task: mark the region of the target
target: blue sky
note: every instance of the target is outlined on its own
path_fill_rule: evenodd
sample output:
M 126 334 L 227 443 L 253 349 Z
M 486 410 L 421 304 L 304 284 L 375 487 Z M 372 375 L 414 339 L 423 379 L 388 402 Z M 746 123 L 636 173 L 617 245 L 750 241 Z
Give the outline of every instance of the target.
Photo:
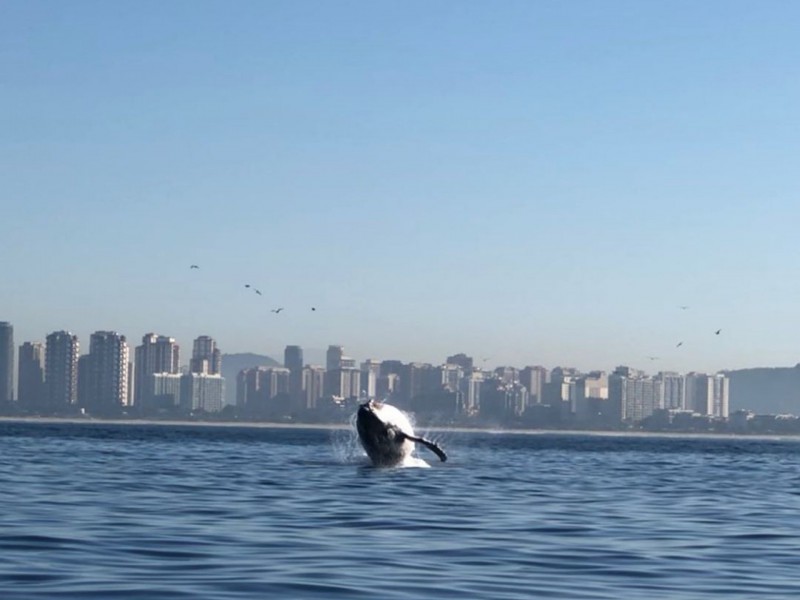
M 793 2 L 657 2 L 302 2 L 3 2 L 0 7 L 0 198 L 2 219 L 0 319 L 14 323 L 16 342 L 39 339 L 55 329 L 72 329 L 88 351 L 88 335 L 98 329 L 117 329 L 136 345 L 146 331 L 176 336 L 187 354 L 196 335 L 212 334 L 226 352 L 280 352 L 286 343 L 319 349 L 336 342 L 353 356 L 441 362 L 450 353 L 465 352 L 503 364 L 611 369 L 618 364 L 680 371 L 786 365 L 800 362 L 798 237 L 800 218 L 800 76 L 800 4 Z M 247 292 L 244 282 L 260 287 L 263 297 Z

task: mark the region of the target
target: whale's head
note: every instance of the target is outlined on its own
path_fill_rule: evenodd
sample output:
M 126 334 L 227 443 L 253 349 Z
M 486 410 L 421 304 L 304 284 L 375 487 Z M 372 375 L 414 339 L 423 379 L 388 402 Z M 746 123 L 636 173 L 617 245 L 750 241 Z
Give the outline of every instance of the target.
M 393 406 L 370 400 L 359 406 L 356 419 L 356 426 L 359 438 L 367 454 L 375 465 L 383 466 L 392 465 L 400 463 L 414 451 L 414 443 L 410 439 L 414 434 L 404 414 Z

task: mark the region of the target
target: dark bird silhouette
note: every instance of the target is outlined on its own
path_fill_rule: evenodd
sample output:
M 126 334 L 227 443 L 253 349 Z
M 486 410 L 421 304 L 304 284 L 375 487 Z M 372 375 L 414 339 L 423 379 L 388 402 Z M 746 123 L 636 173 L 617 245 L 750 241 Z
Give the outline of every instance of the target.
M 250 284 L 245 284 L 244 286 L 245 288 L 249 288 L 251 287 Z
M 254 288 L 255 293 L 260 296 L 263 294 L 260 291 L 260 290 Z
M 190 269 L 199 269 L 199 266 L 195 264 L 191 264 L 193 265 L 190 265 Z
M 278 314 L 283 310 L 284 310 L 283 307 L 282 307 L 275 309 L 271 309 L 271 312 Z
M 648 356 L 645 358 L 647 358 L 652 361 L 653 360 L 657 360 L 660 358 L 656 356 Z
M 715 335 L 719 335 L 721 333 L 721 329 L 719 329 L 715 331 Z
M 315 307 L 311 307 L 312 312 L 313 311 L 316 311 L 316 308 Z
M 683 344 L 682 340 L 681 342 L 680 342 L 676 345 L 676 349 L 678 347 L 681 347 Z
M 685 310 L 687 310 L 689 307 L 690 306 L 682 305 L 681 304 L 680 309 Z

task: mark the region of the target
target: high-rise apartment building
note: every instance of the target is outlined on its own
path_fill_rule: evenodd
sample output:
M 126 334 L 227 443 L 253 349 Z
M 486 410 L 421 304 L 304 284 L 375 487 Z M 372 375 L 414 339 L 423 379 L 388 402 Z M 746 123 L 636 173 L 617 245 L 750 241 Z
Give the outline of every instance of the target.
M 50 334 L 46 337 L 45 354 L 45 381 L 47 401 L 47 409 L 53 411 L 59 411 L 77 403 L 79 344 L 77 336 L 67 331 L 58 331 Z
M 377 390 L 376 397 L 381 400 L 392 400 L 399 394 L 400 382 L 400 376 L 395 373 L 382 373 L 379 378 L 377 384 Z M 383 370 L 383 362 L 381 367 Z
M 433 367 L 428 363 L 415 363 L 404 364 L 400 377 L 397 402 L 403 407 L 410 407 L 412 400 L 424 392 L 425 388 L 425 383 L 430 380 L 429 372 Z
M 712 377 L 704 373 L 691 372 L 687 374 L 685 380 L 686 408 L 702 415 L 714 415 L 714 382 Z
M 545 398 L 543 397 L 545 386 L 549 381 L 549 372 L 544 366 L 527 366 L 520 371 L 520 383 L 528 389 L 529 394 L 528 398 L 529 404 L 541 404 Z
M 303 369 L 304 391 L 304 408 L 309 409 L 315 409 L 319 400 L 324 394 L 325 376 L 326 370 L 320 366 L 308 365 Z
M 328 388 L 326 395 L 347 399 L 350 398 L 356 398 L 360 396 L 361 372 L 357 367 L 344 366 L 325 373 L 328 380 Z
M 18 396 L 19 407 L 25 410 L 37 411 L 46 407 L 46 394 L 44 380 L 45 353 L 43 344 L 36 342 L 25 342 L 20 346 L 19 351 Z
M 77 393 L 76 404 L 80 407 L 86 407 L 89 403 L 89 389 L 91 385 L 91 381 L 90 368 L 91 358 L 89 354 L 79 356 L 77 364 Z
M 156 394 L 154 375 L 159 374 L 166 374 L 175 375 L 180 373 L 179 353 L 179 346 L 174 338 L 153 333 L 146 333 L 142 339 L 142 344 L 135 349 L 135 368 L 134 405 L 146 410 Z
M 152 380 L 152 393 L 146 401 L 143 412 L 148 413 L 174 410 L 180 405 L 181 399 L 181 387 L 183 383 L 183 376 L 178 373 L 156 373 L 151 376 Z
M 467 416 L 473 416 L 479 413 L 481 402 L 481 393 L 484 380 L 484 376 L 482 372 L 478 371 L 474 371 L 465 375 L 461 382 L 462 390 L 462 405 L 460 409 L 462 413 Z
M 608 378 L 606 373 L 601 371 L 594 371 L 575 378 L 573 392 L 570 396 L 569 412 L 577 420 L 583 422 L 591 422 L 601 413 L 608 410 Z
M 686 375 L 686 408 L 702 415 L 724 418 L 729 418 L 729 396 L 730 380 L 724 373 L 718 373 L 714 375 L 693 372 Z
M 654 411 L 663 404 L 663 392 L 662 381 L 646 376 L 643 372 L 625 367 L 618 367 L 608 379 L 609 401 L 620 407 L 621 420 L 632 423 L 637 423 L 652 415 Z
M 184 374 L 181 379 L 181 396 L 180 407 L 185 412 L 195 412 L 200 411 L 208 413 L 214 413 L 222 410 L 224 403 L 224 393 L 225 379 L 219 374 L 199 373 L 193 372 Z
M 713 416 L 727 419 L 729 416 L 729 401 L 730 379 L 725 375 L 721 373 L 717 373 L 713 378 Z
M 14 391 L 13 387 L 14 375 L 14 359 L 15 349 L 13 337 L 13 326 L 8 322 L 0 322 L 0 404 L 13 402 L 14 398 Z
M 381 362 L 377 360 L 369 359 L 361 363 L 361 388 L 367 398 L 377 398 L 378 394 L 378 384 L 380 373 Z
M 329 345 L 326 353 L 325 396 L 340 396 L 341 386 L 340 381 L 340 377 L 334 373 L 342 368 L 342 360 L 344 356 L 344 350 L 343 346 L 333 345 Z
M 255 368 L 243 369 L 237 374 L 236 385 L 236 405 L 240 410 L 251 408 L 256 405 L 259 401 L 261 394 L 260 390 L 262 382 L 261 372 L 266 370 L 266 367 L 253 367 Z
M 273 399 L 279 396 L 286 397 L 289 392 L 290 370 L 282 367 L 256 367 L 240 371 L 237 376 L 236 389 L 237 407 L 248 411 L 255 412 L 266 410 Z
M 289 394 L 290 378 L 290 372 L 288 368 L 274 367 L 269 367 L 260 373 L 262 378 L 260 387 L 264 398 L 267 401 L 281 395 Z
M 458 364 L 447 363 L 435 369 L 436 377 L 435 382 L 437 389 L 445 389 L 452 392 L 459 391 L 461 386 L 461 381 L 465 375 L 463 367 Z
M 217 347 L 215 340 L 209 336 L 204 335 L 194 339 L 192 358 L 190 362 L 190 372 L 195 373 L 221 374 L 221 352 Z
M 81 400 L 85 403 L 84 408 L 97 413 L 113 413 L 126 406 L 129 399 L 128 391 L 129 351 L 125 336 L 113 331 L 97 331 L 90 336 L 90 350 L 86 367 L 85 398 Z
M 686 381 L 684 376 L 675 372 L 660 372 L 654 377 L 662 383 L 663 392 L 661 405 L 657 408 L 672 410 L 684 410 L 687 408 L 686 403 Z

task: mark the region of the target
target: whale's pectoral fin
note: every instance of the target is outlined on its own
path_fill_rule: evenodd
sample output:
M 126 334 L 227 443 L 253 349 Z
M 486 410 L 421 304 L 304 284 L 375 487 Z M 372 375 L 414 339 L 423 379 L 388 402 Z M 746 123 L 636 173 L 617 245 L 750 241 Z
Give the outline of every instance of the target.
M 404 434 L 407 439 L 414 442 L 420 443 L 424 445 L 438 456 L 441 461 L 444 462 L 447 460 L 447 456 L 443 449 L 436 443 L 421 437 L 411 436 Z

